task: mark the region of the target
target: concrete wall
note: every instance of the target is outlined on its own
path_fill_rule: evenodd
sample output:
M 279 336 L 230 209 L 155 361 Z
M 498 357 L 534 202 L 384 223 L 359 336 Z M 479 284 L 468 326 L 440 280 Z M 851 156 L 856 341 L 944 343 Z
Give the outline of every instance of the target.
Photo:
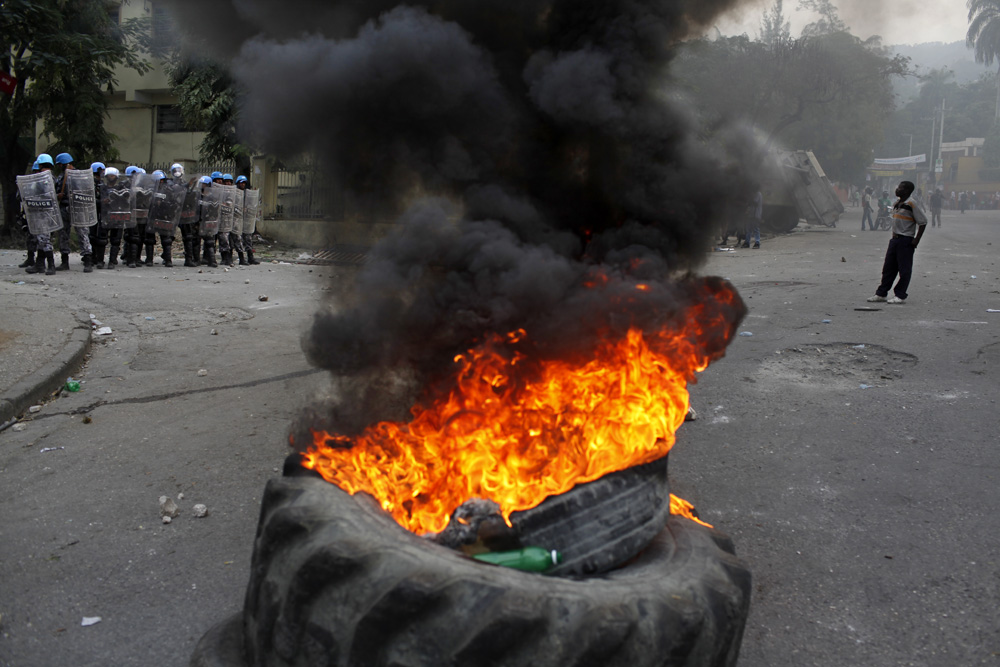
M 370 247 L 378 240 L 386 235 L 392 227 L 392 223 L 381 223 L 367 224 L 343 221 L 315 220 L 261 220 L 257 226 L 257 231 L 264 236 L 286 245 L 308 249 L 323 249 L 340 245 Z

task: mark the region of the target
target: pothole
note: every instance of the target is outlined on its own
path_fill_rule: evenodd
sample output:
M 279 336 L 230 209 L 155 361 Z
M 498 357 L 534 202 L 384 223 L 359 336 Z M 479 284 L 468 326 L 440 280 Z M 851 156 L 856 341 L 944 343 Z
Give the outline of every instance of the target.
M 901 379 L 906 371 L 913 367 L 919 359 L 914 355 L 876 345 L 864 344 L 834 343 L 823 345 L 806 345 L 785 349 L 764 360 L 757 374 L 758 383 L 773 383 L 787 389 L 789 384 L 820 389 L 837 390 L 883 386 Z

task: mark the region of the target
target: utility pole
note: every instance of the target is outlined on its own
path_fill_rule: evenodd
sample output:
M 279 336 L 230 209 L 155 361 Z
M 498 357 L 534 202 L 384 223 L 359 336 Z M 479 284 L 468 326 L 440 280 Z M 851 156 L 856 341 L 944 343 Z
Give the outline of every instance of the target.
M 933 184 L 935 175 L 934 168 L 934 155 L 935 141 L 937 134 L 937 115 L 935 111 L 932 116 L 932 130 L 930 144 L 930 155 L 928 159 L 929 163 L 929 180 L 931 184 Z
M 941 114 L 940 131 L 938 147 L 938 159 L 941 160 L 942 166 L 942 181 L 943 179 L 943 137 L 945 114 L 946 108 L 945 99 L 942 99 L 941 108 Z M 936 161 L 934 166 L 935 170 L 935 180 L 936 182 L 937 165 Z

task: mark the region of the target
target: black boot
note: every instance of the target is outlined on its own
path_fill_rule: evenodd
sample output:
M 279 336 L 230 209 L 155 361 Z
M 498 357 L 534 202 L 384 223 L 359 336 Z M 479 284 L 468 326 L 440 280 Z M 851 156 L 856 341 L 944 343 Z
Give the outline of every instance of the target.
M 254 250 L 249 247 L 246 251 L 249 264 L 254 265 L 259 265 L 260 261 L 256 259 L 254 254 Z
M 145 266 L 154 266 L 153 256 L 154 248 L 154 244 L 147 243 L 145 246 L 146 253 Z
M 138 245 L 130 242 L 125 244 L 124 259 L 128 268 L 136 268 L 137 266 L 136 258 L 138 253 Z
M 192 241 L 192 266 L 196 267 L 201 265 L 201 253 L 202 239 L 199 237 L 195 237 Z
M 206 265 L 211 268 L 217 268 L 218 264 L 216 260 L 214 251 L 214 247 L 210 246 L 206 246 L 203 259 Z
M 173 267 L 172 260 L 171 249 L 171 245 L 163 245 L 163 251 L 161 254 L 161 258 L 163 262 L 163 266 L 168 268 Z
M 92 255 L 87 254 L 82 257 L 84 267 L 83 272 L 86 273 L 92 273 L 94 268 L 93 265 L 93 259 Z
M 245 258 L 244 253 L 243 251 L 237 251 L 238 257 L 238 264 L 241 266 L 245 266 L 249 265 Z
M 105 269 L 105 263 L 104 259 L 106 247 L 102 246 L 94 245 L 94 260 L 93 264 L 94 268 L 101 269 Z
M 115 245 L 112 245 L 108 260 L 106 267 L 108 269 L 112 269 L 116 267 L 118 263 L 119 246 Z
M 17 266 L 20 268 L 27 268 L 32 267 L 35 263 L 35 251 L 28 251 L 26 260 Z
M 193 244 L 191 239 L 183 239 L 184 249 L 184 267 L 193 267 L 196 265 L 193 260 Z
M 69 270 L 69 253 L 63 252 L 61 254 L 61 264 L 55 269 L 58 271 L 65 271 Z
M 45 275 L 55 275 L 57 270 L 55 265 L 54 258 L 54 251 L 47 251 L 45 254 L 45 262 L 47 267 L 45 271 Z M 65 254 L 63 254 L 64 257 L 69 257 Z
M 232 250 L 230 250 L 221 252 L 222 256 L 222 261 L 224 265 L 230 267 L 234 266 L 232 256 Z
M 42 251 L 38 251 L 37 256 L 33 264 L 25 269 L 26 273 L 30 274 L 45 273 L 45 255 Z

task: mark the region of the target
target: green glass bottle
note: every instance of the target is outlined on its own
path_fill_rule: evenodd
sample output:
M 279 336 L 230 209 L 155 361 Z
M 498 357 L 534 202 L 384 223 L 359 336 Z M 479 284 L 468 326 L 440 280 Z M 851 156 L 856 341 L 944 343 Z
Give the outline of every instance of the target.
M 562 562 L 562 555 L 557 550 L 549 550 L 539 547 L 526 547 L 519 550 L 498 552 L 492 552 L 474 555 L 473 558 L 491 564 L 531 572 L 544 572 Z

